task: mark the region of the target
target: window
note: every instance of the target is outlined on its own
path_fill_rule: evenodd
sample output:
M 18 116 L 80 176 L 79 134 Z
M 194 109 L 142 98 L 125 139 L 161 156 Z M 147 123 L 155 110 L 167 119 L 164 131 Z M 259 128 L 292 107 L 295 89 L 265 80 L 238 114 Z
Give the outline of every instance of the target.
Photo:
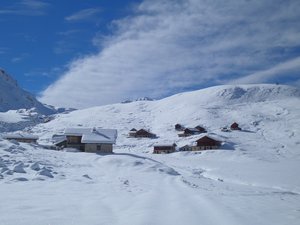
M 101 149 L 101 145 L 97 145 L 97 151 L 100 151 Z

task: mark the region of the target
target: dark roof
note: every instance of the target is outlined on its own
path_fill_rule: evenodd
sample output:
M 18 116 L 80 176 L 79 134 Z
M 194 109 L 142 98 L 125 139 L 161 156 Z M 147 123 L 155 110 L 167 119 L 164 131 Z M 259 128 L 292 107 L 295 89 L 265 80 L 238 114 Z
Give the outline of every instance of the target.
M 239 124 L 235 122 L 230 126 L 233 127 L 239 127 Z
M 185 128 L 184 131 L 198 132 L 200 131 L 196 128 Z
M 198 125 L 199 126 L 194 127 L 200 131 L 205 131 L 207 130 L 203 127 Z
M 136 132 L 137 135 L 142 134 L 147 134 L 154 135 L 154 134 L 144 129 L 141 129 L 137 131 Z
M 138 131 L 134 128 L 133 128 L 129 131 Z

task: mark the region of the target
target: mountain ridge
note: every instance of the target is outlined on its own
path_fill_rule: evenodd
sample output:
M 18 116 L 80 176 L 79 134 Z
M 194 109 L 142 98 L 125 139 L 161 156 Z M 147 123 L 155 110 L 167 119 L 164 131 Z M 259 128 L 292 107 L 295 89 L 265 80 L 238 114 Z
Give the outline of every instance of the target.
M 38 101 L 32 94 L 24 90 L 20 87 L 19 86 L 16 80 L 12 78 L 13 77 L 4 71 L 6 70 L 0 69 L 0 112 L 5 112 L 9 110 L 28 109 L 30 109 L 34 108 L 37 112 L 42 114 L 47 115 L 55 113 L 55 109 L 49 106 L 47 106 Z

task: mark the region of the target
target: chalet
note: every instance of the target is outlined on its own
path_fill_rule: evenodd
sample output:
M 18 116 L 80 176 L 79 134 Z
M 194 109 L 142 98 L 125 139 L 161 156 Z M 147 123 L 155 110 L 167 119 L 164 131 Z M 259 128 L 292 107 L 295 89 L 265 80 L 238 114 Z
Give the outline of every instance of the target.
M 3 139 L 10 140 L 14 140 L 19 142 L 30 143 L 36 143 L 39 137 L 35 135 L 24 133 L 17 133 L 13 134 L 7 134 L 2 136 Z
M 234 122 L 230 127 L 231 130 L 241 130 L 241 128 L 240 128 L 238 123 Z
M 183 131 L 184 130 L 184 126 L 183 126 L 180 124 L 176 124 L 175 126 L 175 130 L 179 131 Z
M 201 133 L 197 128 L 185 128 L 183 132 L 183 133 L 178 134 L 179 137 L 185 137 Z
M 144 129 L 141 129 L 137 131 L 136 132 L 134 136 L 134 137 L 139 138 L 155 138 L 156 136 L 156 135 Z
M 64 134 L 66 138 L 66 147 L 69 147 L 78 149 L 81 151 L 85 152 L 108 153 L 112 153 L 113 151 L 113 144 L 115 144 L 117 137 L 117 130 L 113 129 L 88 128 L 66 128 Z
M 201 133 L 206 133 L 207 132 L 206 129 L 200 126 L 196 126 L 195 129 L 196 129 Z
M 177 144 L 176 146 L 175 142 L 173 145 L 155 145 L 154 147 L 153 154 L 166 154 L 175 152 Z
M 197 144 L 193 150 L 202 150 L 213 149 L 217 149 L 221 146 L 221 142 L 210 137 L 206 136 L 205 136 L 201 138 L 196 141 L 197 143 Z
M 128 135 L 130 136 L 128 137 L 135 137 L 137 130 L 134 128 L 130 130 Z

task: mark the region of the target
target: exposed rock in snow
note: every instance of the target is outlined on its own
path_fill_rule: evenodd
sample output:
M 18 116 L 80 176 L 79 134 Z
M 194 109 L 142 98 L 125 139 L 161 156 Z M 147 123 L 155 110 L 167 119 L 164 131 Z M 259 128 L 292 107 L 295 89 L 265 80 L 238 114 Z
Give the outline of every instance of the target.
M 20 177 L 12 179 L 12 181 L 28 181 L 28 179 L 23 177 Z
M 93 179 L 87 174 L 85 174 L 82 176 L 88 179 Z
M 54 177 L 51 172 L 53 172 L 51 170 L 46 168 L 43 168 L 36 174 L 39 175 L 45 176 L 50 178 L 54 178 Z
M 38 171 L 42 168 L 40 168 L 40 164 L 37 162 L 36 162 L 34 163 L 29 167 L 33 170 Z
M 25 167 L 23 162 L 21 162 L 17 164 L 13 169 L 14 172 L 19 173 L 26 173 L 25 169 L 24 171 L 24 167 Z

